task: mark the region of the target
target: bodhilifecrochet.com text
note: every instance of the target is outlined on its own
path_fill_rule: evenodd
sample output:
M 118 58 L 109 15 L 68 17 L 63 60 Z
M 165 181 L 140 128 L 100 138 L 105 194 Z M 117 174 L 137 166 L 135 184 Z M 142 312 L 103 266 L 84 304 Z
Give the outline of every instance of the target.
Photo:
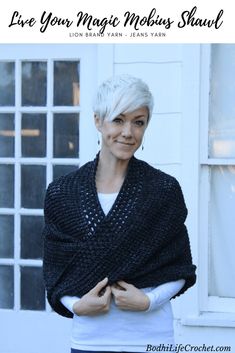
M 202 345 L 182 344 L 174 344 L 176 345 L 168 344 L 162 344 L 156 345 L 148 344 L 146 347 L 146 352 L 177 352 L 175 353 L 182 352 L 232 352 L 232 347 L 230 346 L 219 346 L 202 344 Z

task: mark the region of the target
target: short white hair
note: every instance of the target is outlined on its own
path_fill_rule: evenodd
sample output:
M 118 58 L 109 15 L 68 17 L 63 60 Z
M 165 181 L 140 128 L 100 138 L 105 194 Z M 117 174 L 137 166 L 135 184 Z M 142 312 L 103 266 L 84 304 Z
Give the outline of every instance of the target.
M 152 94 L 150 91 L 148 86 L 145 82 L 138 78 L 127 74 L 113 76 L 102 83 L 99 87 L 93 104 L 93 108 L 95 115 L 96 115 L 103 120 L 106 119 L 112 121 L 116 117 L 122 113 L 128 113 L 140 108 L 145 107 L 148 109 L 148 121 L 151 117 L 154 103 Z

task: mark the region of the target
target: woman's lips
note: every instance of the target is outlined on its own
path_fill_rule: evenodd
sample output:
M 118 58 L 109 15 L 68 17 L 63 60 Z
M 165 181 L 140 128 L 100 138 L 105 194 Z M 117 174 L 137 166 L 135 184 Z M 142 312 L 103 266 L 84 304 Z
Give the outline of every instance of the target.
M 126 146 L 132 146 L 135 144 L 133 143 L 128 143 L 119 141 L 115 141 L 118 143 Z

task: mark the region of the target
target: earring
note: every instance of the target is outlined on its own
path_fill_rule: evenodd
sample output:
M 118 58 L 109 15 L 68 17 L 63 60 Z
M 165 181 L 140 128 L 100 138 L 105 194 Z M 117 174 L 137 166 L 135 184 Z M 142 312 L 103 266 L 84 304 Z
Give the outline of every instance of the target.
M 97 133 L 97 141 L 98 147 L 100 144 L 100 135 L 98 131 Z
M 142 152 L 144 150 L 144 146 L 145 138 L 143 138 L 142 145 L 141 150 L 142 148 Z

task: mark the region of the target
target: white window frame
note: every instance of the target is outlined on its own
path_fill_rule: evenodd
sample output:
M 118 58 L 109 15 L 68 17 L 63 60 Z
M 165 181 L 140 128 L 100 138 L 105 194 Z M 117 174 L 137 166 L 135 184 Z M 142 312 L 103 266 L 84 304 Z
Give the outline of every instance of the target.
M 209 267 L 209 215 L 210 189 L 210 167 L 216 165 L 235 165 L 235 158 L 208 158 L 208 147 L 209 139 L 208 135 L 209 123 L 209 104 L 210 84 L 211 44 L 202 44 L 200 50 L 200 78 L 199 89 L 200 95 L 199 112 L 200 118 L 199 141 L 199 162 L 200 170 L 199 189 L 198 212 L 198 266 L 197 270 L 198 278 L 198 294 L 194 295 L 195 305 L 195 310 L 190 309 L 188 314 L 183 310 L 182 324 L 192 326 L 225 327 L 235 327 L 235 298 L 223 298 L 216 296 L 208 296 L 208 289 Z
M 208 260 L 209 262 L 209 234 L 208 230 L 209 222 L 208 207 L 210 200 L 210 167 L 215 165 L 235 165 L 235 158 L 209 158 L 208 153 L 209 139 L 208 135 L 209 127 L 209 103 L 210 81 L 210 70 L 211 50 L 211 46 L 202 46 L 202 62 L 201 66 L 202 72 L 201 103 L 201 148 L 200 152 L 201 174 L 201 193 L 200 198 L 201 202 L 200 213 L 200 223 L 201 227 L 200 248 L 203 253 L 201 256 L 201 265 L 202 271 L 201 273 L 202 289 L 201 309 L 204 311 L 214 312 L 235 313 L 235 298 L 223 298 L 216 296 L 208 296 L 208 280 L 209 272 L 207 271 L 203 272 L 203 269 L 208 269 L 209 267 Z

